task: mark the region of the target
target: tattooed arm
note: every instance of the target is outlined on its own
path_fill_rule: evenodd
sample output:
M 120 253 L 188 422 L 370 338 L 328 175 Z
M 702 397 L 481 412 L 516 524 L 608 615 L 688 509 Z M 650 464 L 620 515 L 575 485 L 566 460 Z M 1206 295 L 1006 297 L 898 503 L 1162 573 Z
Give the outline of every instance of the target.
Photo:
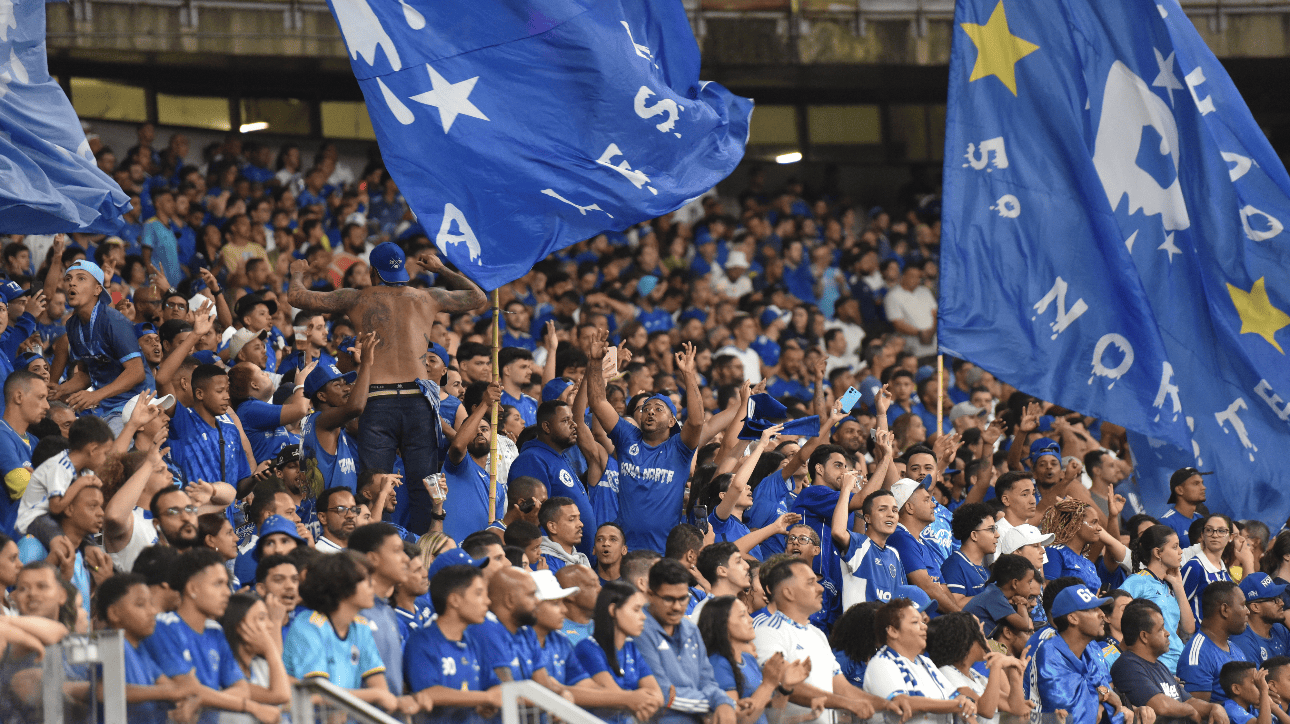
M 293 308 L 322 313 L 349 312 L 359 299 L 360 293 L 359 289 L 345 288 L 330 292 L 318 292 L 307 290 L 303 282 L 303 275 L 308 269 L 308 263 L 304 260 L 297 260 L 291 263 L 291 282 L 288 294 L 288 301 Z
M 427 290 L 436 303 L 439 312 L 458 313 L 470 311 L 484 307 L 488 301 L 486 294 L 472 281 L 463 275 L 448 270 L 436 254 L 424 251 L 413 260 L 426 271 L 437 275 L 437 279 L 445 288 L 432 287 Z

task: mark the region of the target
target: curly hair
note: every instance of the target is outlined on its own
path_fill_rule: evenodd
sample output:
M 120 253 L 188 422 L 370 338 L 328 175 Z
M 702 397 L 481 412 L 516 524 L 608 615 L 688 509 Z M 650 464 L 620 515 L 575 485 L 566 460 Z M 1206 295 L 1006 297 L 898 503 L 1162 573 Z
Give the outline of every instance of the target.
M 335 554 L 323 556 L 309 565 L 309 573 L 299 585 L 299 594 L 305 606 L 325 615 L 329 615 L 335 612 L 343 601 L 355 593 L 358 584 L 370 575 L 370 565 L 366 558 L 355 552 L 346 550 Z
M 875 614 L 882 604 L 874 601 L 853 604 L 836 622 L 830 636 L 830 647 L 847 655 L 852 661 L 859 662 L 868 661 L 877 651 L 874 626 Z
M 980 625 L 973 614 L 961 612 L 945 613 L 932 619 L 928 624 L 926 653 L 937 667 L 957 665 L 965 659 L 971 651 L 973 644 L 979 644 L 986 653 L 989 649 L 981 632 Z
M 1057 503 L 1045 512 L 1041 520 L 1040 531 L 1045 534 L 1054 533 L 1053 546 L 1066 545 L 1076 538 L 1083 521 L 1085 510 L 1090 506 L 1083 502 L 1068 498 Z

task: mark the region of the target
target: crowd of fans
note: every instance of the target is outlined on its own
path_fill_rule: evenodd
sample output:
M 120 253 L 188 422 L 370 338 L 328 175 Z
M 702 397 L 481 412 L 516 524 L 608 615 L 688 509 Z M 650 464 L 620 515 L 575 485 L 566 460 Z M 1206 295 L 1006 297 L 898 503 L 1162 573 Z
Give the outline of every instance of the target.
M 497 721 L 502 681 L 531 679 L 610 722 L 825 723 L 886 713 L 904 722 L 997 721 L 1057 714 L 1069 722 L 1290 722 L 1290 630 L 1285 628 L 1290 534 L 1205 509 L 1205 474 L 1189 467 L 1173 474 L 1168 508 L 1129 516 L 1115 486 L 1134 472 L 1123 429 L 1018 392 L 967 361 L 935 359 L 938 237 L 935 196 L 912 196 L 899 213 L 855 207 L 828 190 L 809 194 L 795 181 L 772 193 L 757 170 L 736 202 L 710 195 L 671 215 L 562 250 L 501 291 L 501 348 L 493 375 L 490 307 L 440 315 L 422 356 L 441 463 L 423 481 L 365 463 L 357 426 L 387 348 L 357 320 L 289 307 L 290 276 L 315 292 L 387 284 L 372 258 L 406 262 L 413 288 L 437 283 L 417 255 L 433 246 L 379 163 L 355 175 L 326 143 L 308 163 L 295 145 L 273 151 L 231 135 L 192 166 L 186 138 L 177 134 L 160 150 L 148 124 L 125 154 L 97 147 L 96 158 L 133 198 L 125 233 L 115 237 L 12 237 L 4 243 L 0 349 L 4 407 L 0 441 L 0 589 L 6 591 L 0 625 L 0 723 L 40 720 L 42 650 L 70 633 L 110 627 L 124 632 L 130 722 L 279 722 L 295 681 L 321 676 L 385 711 L 435 722 Z M 67 685 L 68 706 L 92 709 L 83 687 Z

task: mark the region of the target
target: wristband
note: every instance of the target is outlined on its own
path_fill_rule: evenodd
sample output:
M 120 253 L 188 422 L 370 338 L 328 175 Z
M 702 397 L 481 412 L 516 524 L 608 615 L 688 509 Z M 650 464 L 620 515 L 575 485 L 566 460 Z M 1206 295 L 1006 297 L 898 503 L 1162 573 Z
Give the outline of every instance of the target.
M 306 386 L 303 384 L 299 384 L 294 387 L 293 392 L 293 393 L 301 390 Z
M 432 520 L 442 521 L 446 519 L 446 513 L 437 513 L 431 512 L 430 516 Z
M 776 692 L 782 695 L 787 696 L 792 696 L 794 689 L 785 688 L 781 683 L 776 686 Z

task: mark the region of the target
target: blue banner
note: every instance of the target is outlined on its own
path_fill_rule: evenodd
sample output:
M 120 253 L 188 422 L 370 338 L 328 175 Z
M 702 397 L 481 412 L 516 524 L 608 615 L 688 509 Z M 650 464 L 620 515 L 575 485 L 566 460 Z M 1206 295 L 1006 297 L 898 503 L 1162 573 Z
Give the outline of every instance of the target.
M 1139 493 L 1148 512 L 1163 513 L 1169 474 L 1184 465 L 1217 472 L 1208 482 L 1210 508 L 1240 518 L 1259 518 L 1277 530 L 1290 512 L 1290 360 L 1290 232 L 1290 178 L 1224 70 L 1176 2 L 1139 0 L 958 0 L 952 49 L 945 159 L 939 342 L 943 351 L 975 362 L 1023 391 L 1129 428 L 1138 465 Z
M 437 246 L 461 271 L 488 290 L 519 278 L 548 254 L 608 230 L 618 230 L 677 209 L 727 176 L 743 156 L 752 104 L 716 84 L 699 81 L 699 51 L 680 0 L 482 0 L 466 3 L 425 0 L 328 0 L 348 47 L 385 161 L 400 190 Z
M 45 0 L 0 0 L 0 233 L 28 234 L 70 232 L 114 233 L 121 228 L 121 216 L 129 210 L 129 199 L 112 179 L 98 169 L 75 111 L 60 86 L 47 72 Z

